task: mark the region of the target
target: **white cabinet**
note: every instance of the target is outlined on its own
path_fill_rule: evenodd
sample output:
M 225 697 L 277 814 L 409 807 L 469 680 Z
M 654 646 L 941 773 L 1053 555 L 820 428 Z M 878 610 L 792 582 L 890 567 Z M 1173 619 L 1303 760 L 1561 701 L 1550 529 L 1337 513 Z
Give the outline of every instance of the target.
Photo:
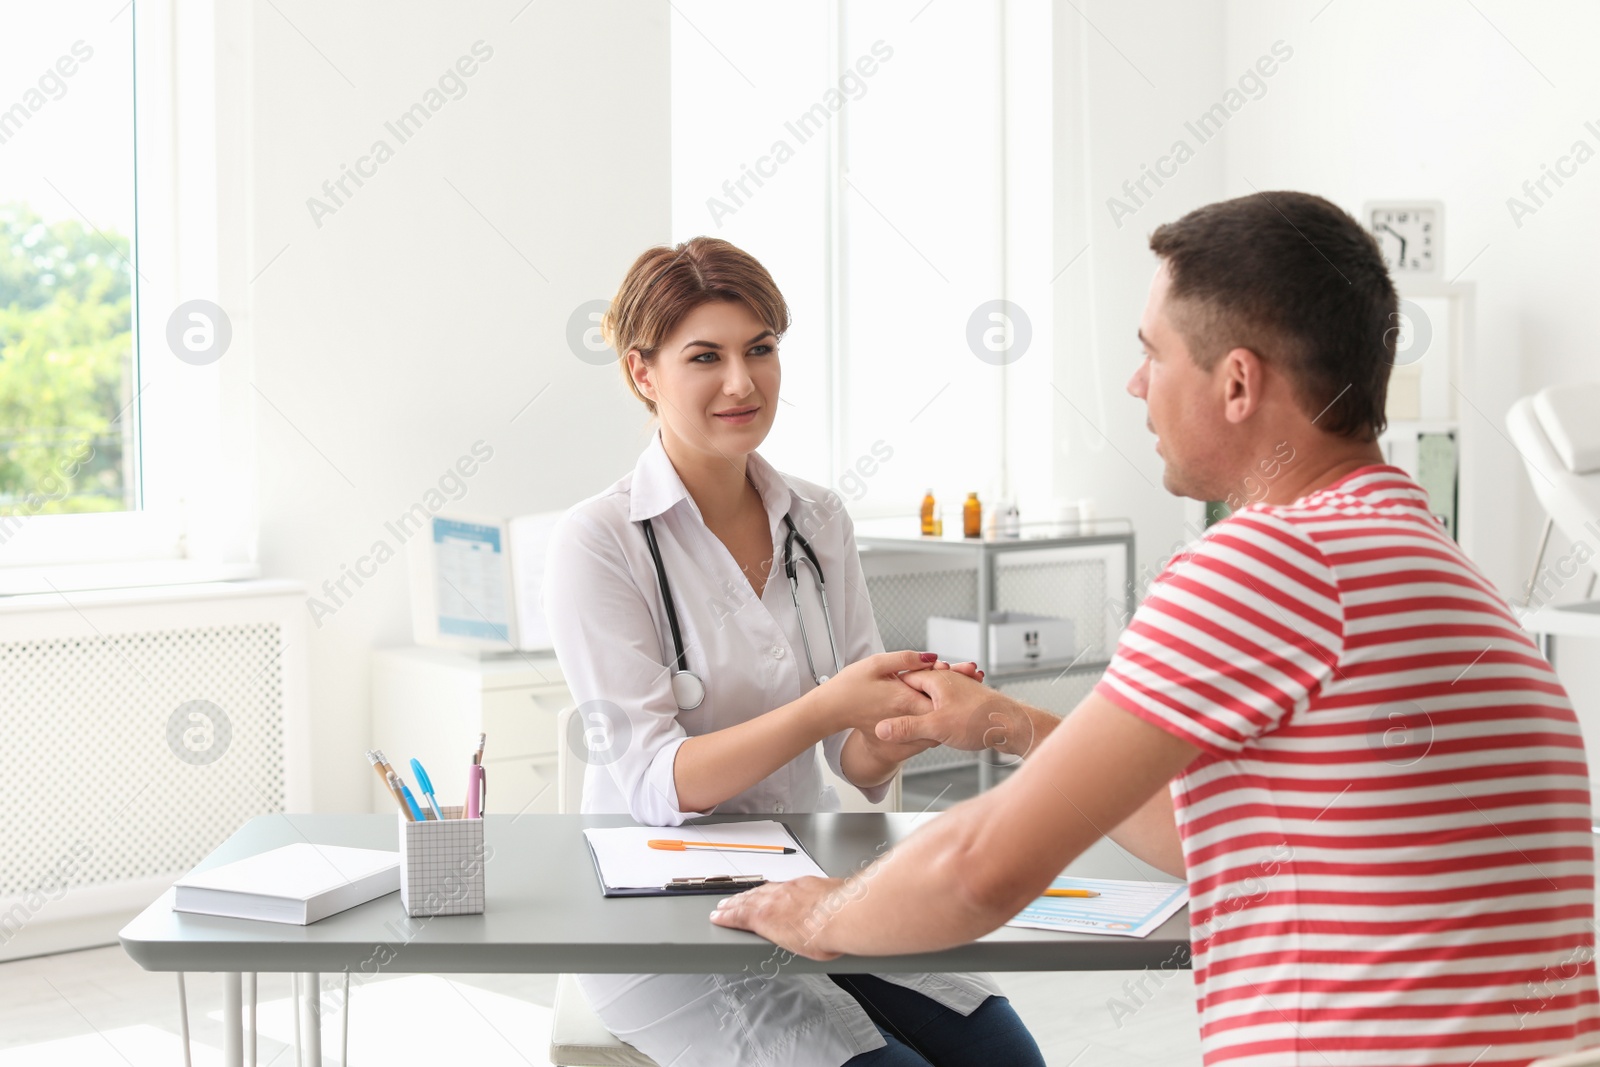
M 467 767 L 479 732 L 487 735 L 484 757 L 488 813 L 554 813 L 557 808 L 556 763 L 556 718 L 571 699 L 554 655 L 529 654 L 486 660 L 450 650 L 410 646 L 375 651 L 372 672 L 372 742 L 416 789 L 408 761 L 416 756 L 428 772 L 442 803 L 464 803 Z M 390 812 L 395 802 L 370 770 L 374 811 Z

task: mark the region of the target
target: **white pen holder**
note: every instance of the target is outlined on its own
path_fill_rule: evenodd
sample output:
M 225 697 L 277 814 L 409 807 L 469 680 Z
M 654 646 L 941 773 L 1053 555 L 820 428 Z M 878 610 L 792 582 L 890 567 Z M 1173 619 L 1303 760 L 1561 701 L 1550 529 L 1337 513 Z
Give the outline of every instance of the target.
M 413 822 L 399 814 L 401 871 L 400 889 L 402 904 L 411 917 L 474 914 L 483 914 L 485 904 L 485 868 L 487 856 L 484 837 L 484 820 L 463 818 L 464 810 L 461 806 L 442 807 L 444 819 Z

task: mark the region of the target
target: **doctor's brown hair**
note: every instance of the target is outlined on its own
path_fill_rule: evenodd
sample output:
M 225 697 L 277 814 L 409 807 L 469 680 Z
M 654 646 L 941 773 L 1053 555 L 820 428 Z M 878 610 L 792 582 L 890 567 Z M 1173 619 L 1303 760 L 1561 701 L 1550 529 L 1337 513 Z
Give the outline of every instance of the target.
M 628 387 L 655 415 L 656 405 L 642 394 L 629 371 L 627 354 L 636 348 L 648 364 L 663 342 L 689 313 L 703 304 L 720 301 L 742 302 L 780 339 L 790 326 L 790 314 L 784 298 L 768 272 L 753 256 L 725 240 L 700 236 L 674 247 L 660 246 L 647 250 L 633 263 L 600 323 L 605 341 L 618 353 L 621 370 Z
M 1171 276 L 1169 296 L 1171 316 L 1200 368 L 1209 371 L 1221 356 L 1236 346 L 1249 349 L 1287 375 L 1300 406 L 1327 433 L 1371 441 L 1384 431 L 1386 393 L 1399 330 L 1398 297 L 1375 240 L 1354 218 L 1327 200 L 1307 193 L 1285 191 L 1254 194 L 1207 205 L 1153 231 L 1149 247 L 1167 263 Z

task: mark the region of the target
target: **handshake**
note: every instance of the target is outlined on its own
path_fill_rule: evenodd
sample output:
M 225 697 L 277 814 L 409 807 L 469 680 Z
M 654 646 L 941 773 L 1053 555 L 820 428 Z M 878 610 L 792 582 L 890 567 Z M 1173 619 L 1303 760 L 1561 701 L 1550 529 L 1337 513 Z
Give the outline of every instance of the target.
M 982 684 L 983 673 L 972 663 L 951 664 L 938 660 L 936 654 L 908 651 L 878 654 L 853 663 L 812 692 L 830 721 L 839 728 L 854 727 L 878 754 L 899 761 L 939 744 L 970 751 L 989 748 L 1024 756 L 1032 745 L 1034 730 L 1029 708 Z

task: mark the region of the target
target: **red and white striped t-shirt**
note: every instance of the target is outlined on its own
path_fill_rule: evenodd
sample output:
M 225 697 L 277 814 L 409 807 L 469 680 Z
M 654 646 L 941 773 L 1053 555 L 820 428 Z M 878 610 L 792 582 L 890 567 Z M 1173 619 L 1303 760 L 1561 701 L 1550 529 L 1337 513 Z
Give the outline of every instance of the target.
M 1205 1063 L 1232 1067 L 1397 1067 L 1401 1065 L 1510 1065 L 1600 1042 L 1594 957 L 1594 869 L 1587 767 L 1578 723 L 1561 685 L 1502 599 L 1430 514 L 1425 492 L 1396 468 L 1372 465 L 1287 506 L 1253 505 L 1211 528 L 1195 548 L 1172 561 L 1136 612 L 1097 691 L 1123 708 L 1194 743 L 1204 752 L 1172 785 L 1192 897 L 1193 962 Z

